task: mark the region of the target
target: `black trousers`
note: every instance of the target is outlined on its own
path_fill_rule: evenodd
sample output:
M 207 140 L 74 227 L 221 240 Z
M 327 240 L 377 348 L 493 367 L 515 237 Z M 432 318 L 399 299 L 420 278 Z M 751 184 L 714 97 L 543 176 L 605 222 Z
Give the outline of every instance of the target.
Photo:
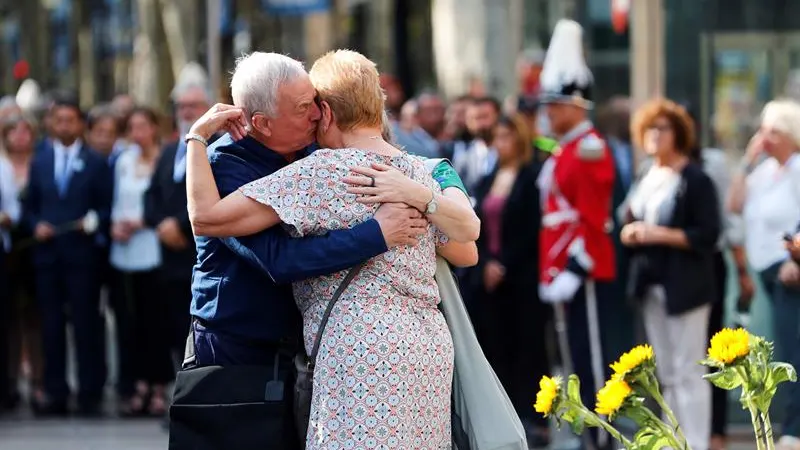
M 568 335 L 574 373 L 580 378 L 581 400 L 588 407 L 592 409 L 596 402 L 596 393 L 602 386 L 595 385 L 592 367 L 590 334 L 588 317 L 587 313 L 588 305 L 585 287 L 584 283 L 576 294 L 571 302 L 566 305 Z M 604 322 L 604 304 L 610 301 L 619 300 L 609 296 L 614 292 L 612 284 L 594 281 L 596 294 L 596 301 L 598 317 L 598 326 Z M 603 354 L 601 358 L 603 370 L 603 382 L 609 377 L 611 372 L 609 366 L 616 354 L 611 356 Z M 595 447 L 600 448 L 597 444 L 597 430 L 593 428 L 589 432 Z M 611 443 L 613 439 L 609 437 L 607 442 Z
M 520 418 L 541 427 L 547 427 L 549 421 L 533 410 L 531 401 L 535 399 L 541 377 L 550 373 L 547 349 L 547 328 L 553 309 L 538 300 L 535 286 L 528 290 L 516 287 L 509 283 L 502 283 L 494 293 L 482 293 L 479 307 L 482 324 L 481 344 L 489 361 L 510 398 Z
M 104 323 L 101 317 L 99 307 L 99 285 L 94 267 L 41 267 L 37 267 L 37 301 L 42 321 L 44 360 L 44 387 L 49 400 L 55 403 L 63 403 L 67 401 L 70 392 L 66 379 L 66 358 L 67 354 L 66 329 L 68 317 L 73 326 L 77 355 L 79 388 L 78 397 L 79 403 L 90 405 L 101 400 L 106 377 L 104 334 Z
M 12 379 L 10 375 L 11 360 L 10 349 L 11 324 L 9 319 L 12 311 L 12 300 L 7 282 L 5 260 L 6 255 L 2 249 L 0 249 L 0 413 L 4 408 L 4 406 L 14 393 L 16 387 L 12 385 Z
M 169 348 L 169 330 L 165 298 L 158 283 L 156 271 L 132 272 L 114 271 L 112 289 L 113 306 L 117 323 L 117 335 L 120 377 L 117 391 L 123 396 L 132 394 L 135 381 L 144 381 L 150 384 L 165 385 L 174 379 L 174 371 Z
M 714 281 L 716 285 L 717 298 L 713 301 L 709 319 L 708 330 L 709 339 L 717 332 L 723 328 L 725 304 L 728 271 L 724 256 L 722 252 L 716 252 L 714 259 Z M 728 391 L 712 386 L 712 424 L 711 429 L 712 435 L 726 436 L 727 432 L 728 408 Z

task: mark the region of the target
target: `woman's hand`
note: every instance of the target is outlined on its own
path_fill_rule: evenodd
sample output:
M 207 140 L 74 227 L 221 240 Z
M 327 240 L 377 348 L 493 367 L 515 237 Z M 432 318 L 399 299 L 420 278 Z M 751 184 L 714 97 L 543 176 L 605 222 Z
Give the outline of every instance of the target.
M 746 163 L 750 165 L 754 164 L 760 155 L 763 151 L 764 147 L 764 136 L 761 131 L 757 131 L 753 136 L 749 142 L 745 152 L 744 159 Z
M 786 248 L 790 253 L 792 259 L 797 262 L 800 262 L 800 233 L 794 235 L 793 239 L 790 241 L 786 241 L 785 244 Z
M 496 260 L 490 260 L 485 264 L 483 277 L 484 281 L 484 286 L 487 293 L 493 293 L 502 282 L 504 278 L 506 271 L 505 267 Z
M 247 122 L 243 109 L 235 106 L 218 103 L 211 108 L 191 126 L 190 133 L 197 134 L 208 140 L 219 131 L 224 130 L 230 133 L 235 140 L 239 140 L 243 138 L 247 135 Z
M 640 221 L 635 221 L 624 226 L 620 232 L 621 242 L 625 245 L 631 247 L 645 244 L 646 242 L 648 225 Z
M 404 203 L 423 212 L 434 194 L 429 188 L 409 178 L 397 169 L 386 165 L 374 163 L 371 168 L 363 167 L 355 167 L 350 170 L 358 175 L 345 177 L 342 181 L 351 186 L 347 188 L 348 193 L 359 195 L 357 201 L 364 204 L 383 203 Z
M 781 282 L 785 285 L 790 286 L 794 286 L 800 284 L 800 266 L 792 260 L 789 260 L 784 262 L 780 268 L 778 277 Z

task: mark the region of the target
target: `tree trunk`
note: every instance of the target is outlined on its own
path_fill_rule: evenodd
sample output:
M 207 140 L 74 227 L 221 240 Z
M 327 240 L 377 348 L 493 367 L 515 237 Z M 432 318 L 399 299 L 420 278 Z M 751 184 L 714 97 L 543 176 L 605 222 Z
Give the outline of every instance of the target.
M 136 0 L 139 23 L 134 45 L 134 60 L 132 74 L 131 93 L 137 103 L 157 107 L 163 102 L 160 96 L 160 64 L 157 45 L 159 32 L 158 9 L 157 0 Z
M 77 47 L 78 59 L 77 76 L 79 97 L 80 103 L 83 108 L 89 108 L 95 104 L 97 95 L 96 62 L 93 36 L 91 26 L 91 7 L 89 0 L 80 0 L 73 4 L 75 9 L 72 13 L 76 15 L 77 21 Z

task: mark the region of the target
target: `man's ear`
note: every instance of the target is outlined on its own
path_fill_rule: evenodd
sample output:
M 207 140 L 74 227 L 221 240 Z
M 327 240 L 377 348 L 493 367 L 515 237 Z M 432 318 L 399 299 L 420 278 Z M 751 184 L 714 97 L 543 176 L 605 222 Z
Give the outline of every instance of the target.
M 256 114 L 251 118 L 252 126 L 253 130 L 257 132 L 266 137 L 271 136 L 271 128 L 272 124 L 270 120 L 266 116 L 262 114 Z

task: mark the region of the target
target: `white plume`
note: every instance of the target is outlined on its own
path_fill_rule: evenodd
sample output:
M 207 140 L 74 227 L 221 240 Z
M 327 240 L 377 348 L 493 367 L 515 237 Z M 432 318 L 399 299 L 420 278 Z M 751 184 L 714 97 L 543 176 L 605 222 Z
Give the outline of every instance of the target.
M 32 79 L 26 79 L 21 84 L 16 95 L 16 104 L 22 109 L 28 111 L 37 108 L 41 100 L 41 90 L 37 82 Z
M 574 83 L 580 86 L 587 86 L 593 82 L 593 76 L 586 64 L 583 51 L 582 38 L 583 31 L 581 26 L 573 20 L 563 19 L 556 24 L 547 52 L 540 77 L 541 88 L 545 91 L 559 91 L 563 85 Z

